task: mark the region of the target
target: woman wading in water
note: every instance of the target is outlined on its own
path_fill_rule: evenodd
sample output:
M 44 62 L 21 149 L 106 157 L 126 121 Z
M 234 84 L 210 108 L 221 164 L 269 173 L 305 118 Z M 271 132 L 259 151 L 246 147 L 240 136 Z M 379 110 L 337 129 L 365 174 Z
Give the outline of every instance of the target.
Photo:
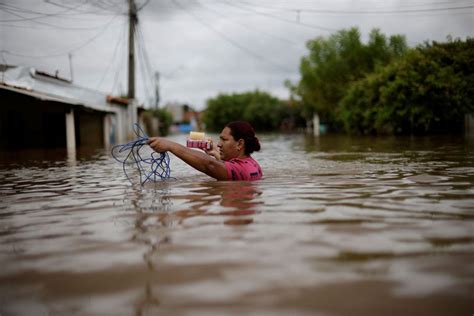
M 169 151 L 192 167 L 218 180 L 231 180 L 236 181 L 243 180 L 247 181 L 252 180 L 258 180 L 262 178 L 263 174 L 260 166 L 251 156 L 252 153 L 260 150 L 260 144 L 253 128 L 248 122 L 240 121 L 236 121 L 226 125 L 220 134 L 220 139 L 217 146 L 212 146 L 211 150 L 205 150 L 205 153 L 194 150 L 177 143 L 161 137 L 150 137 L 147 143 L 151 148 L 157 152 L 162 152 Z

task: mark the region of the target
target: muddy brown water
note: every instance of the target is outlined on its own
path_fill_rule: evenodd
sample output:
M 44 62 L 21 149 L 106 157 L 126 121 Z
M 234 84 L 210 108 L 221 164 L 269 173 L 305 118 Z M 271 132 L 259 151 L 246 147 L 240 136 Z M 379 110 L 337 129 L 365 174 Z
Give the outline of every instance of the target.
M 171 163 L 173 180 L 142 186 L 128 182 L 119 164 L 110 157 L 109 150 L 80 150 L 73 154 L 58 150 L 37 150 L 1 153 L 0 159 L 0 315 L 465 315 L 473 315 L 474 306 L 474 140 L 460 136 L 369 138 L 325 135 L 319 138 L 296 135 L 262 135 L 262 151 L 252 156 L 261 163 L 265 178 L 256 182 L 217 182 L 197 172 L 173 157 Z M 178 135 L 171 138 L 184 144 L 186 136 Z

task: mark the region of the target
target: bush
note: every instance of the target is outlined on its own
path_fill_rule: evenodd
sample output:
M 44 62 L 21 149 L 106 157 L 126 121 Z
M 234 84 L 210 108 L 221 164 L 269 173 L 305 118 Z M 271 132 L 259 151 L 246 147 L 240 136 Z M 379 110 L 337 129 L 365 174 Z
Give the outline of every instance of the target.
M 474 112 L 474 40 L 469 39 L 464 42 L 459 40 L 446 43 L 438 43 L 426 44 L 413 50 L 400 60 L 378 70 L 351 86 L 347 94 L 341 102 L 341 111 L 340 116 L 346 131 L 366 134 L 385 133 L 395 133 L 399 134 L 458 131 L 463 129 L 464 114 Z
M 244 120 L 249 122 L 258 131 L 271 131 L 280 128 L 283 123 L 289 120 L 297 121 L 295 112 L 291 106 L 287 103 L 283 102 L 267 93 L 256 90 L 251 92 L 228 94 L 221 94 L 212 99 L 208 100 L 203 119 L 207 130 L 218 132 L 229 122 L 239 120 Z
M 357 28 L 352 28 L 348 30 L 342 30 L 332 35 L 328 38 L 319 37 L 306 43 L 310 53 L 302 58 L 300 66 L 301 79 L 297 85 L 291 88 L 294 94 L 299 97 L 304 107 L 304 113 L 310 118 L 314 112 L 318 113 L 322 121 L 337 126 L 339 122 L 339 103 L 346 94 L 348 89 L 355 81 L 359 80 L 379 67 L 386 65 L 404 54 L 407 49 L 405 38 L 401 35 L 386 36 L 377 29 L 371 30 L 369 41 L 365 44 L 361 42 L 360 34 Z

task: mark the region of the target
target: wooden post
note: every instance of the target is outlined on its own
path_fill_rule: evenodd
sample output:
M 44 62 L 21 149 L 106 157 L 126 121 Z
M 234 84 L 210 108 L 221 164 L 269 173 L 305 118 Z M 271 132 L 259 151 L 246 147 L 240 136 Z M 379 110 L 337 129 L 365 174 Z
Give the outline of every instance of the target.
M 134 0 L 129 0 L 129 31 L 128 64 L 128 99 L 135 99 L 135 57 L 134 36 L 135 28 L 137 21 L 137 13 Z
M 105 114 L 103 118 L 103 146 L 106 148 L 110 146 L 110 132 L 111 134 L 110 114 Z
M 67 111 L 65 115 L 66 125 L 66 145 L 68 149 L 70 149 L 75 150 L 76 148 L 75 125 L 74 120 L 74 110 L 70 109 L 68 113 Z
M 320 124 L 319 117 L 317 113 L 315 113 L 313 117 L 313 135 L 315 136 L 319 136 L 320 134 Z

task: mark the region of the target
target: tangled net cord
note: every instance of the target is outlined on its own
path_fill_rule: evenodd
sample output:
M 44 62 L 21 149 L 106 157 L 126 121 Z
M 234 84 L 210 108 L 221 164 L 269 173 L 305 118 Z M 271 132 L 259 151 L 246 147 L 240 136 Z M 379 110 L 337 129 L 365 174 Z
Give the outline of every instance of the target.
M 134 127 L 134 131 L 138 138 L 136 140 L 120 145 L 115 145 L 112 149 L 111 153 L 115 160 L 122 163 L 124 173 L 128 180 L 132 183 L 131 179 L 127 172 L 126 167 L 127 164 L 135 165 L 139 172 L 140 176 L 140 182 L 143 186 L 148 181 L 156 182 L 165 180 L 170 178 L 171 171 L 170 166 L 170 159 L 167 152 L 158 153 L 153 151 L 150 156 L 151 157 L 144 158 L 140 152 L 143 146 L 146 145 L 149 138 L 139 125 L 135 123 Z M 125 154 L 123 159 L 120 158 L 124 152 Z

